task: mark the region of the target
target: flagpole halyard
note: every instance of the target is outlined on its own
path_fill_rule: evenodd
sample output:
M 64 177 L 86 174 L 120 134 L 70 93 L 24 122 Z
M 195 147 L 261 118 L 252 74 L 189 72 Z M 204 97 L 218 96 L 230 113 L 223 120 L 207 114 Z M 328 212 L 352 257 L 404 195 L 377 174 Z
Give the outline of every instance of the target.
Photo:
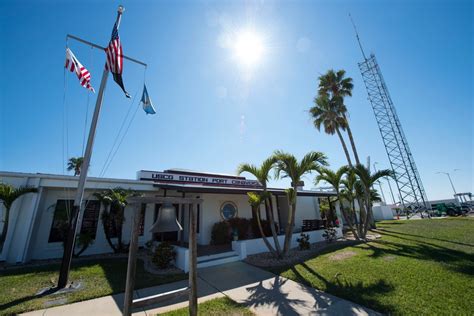
M 66 38 L 70 38 L 82 43 L 93 47 L 101 50 L 105 50 L 105 47 L 101 46 L 91 42 L 78 37 L 74 35 L 68 34 L 67 34 Z M 123 58 L 135 63 L 139 64 L 145 67 L 147 67 L 147 64 L 141 61 L 131 57 L 125 55 L 121 55 Z
M 73 255 L 76 236 L 82 208 L 81 208 L 84 195 L 84 190 L 91 158 L 97 125 L 101 108 L 109 71 L 105 66 L 103 72 L 103 73 L 94 111 L 91 124 L 82 166 L 72 212 L 64 247 L 64 251 L 60 269 L 60 273 L 57 288 L 60 289 L 67 286 L 71 263 Z M 71 38 L 83 43 L 99 49 L 106 50 L 103 47 L 68 34 L 66 38 Z M 119 6 L 116 24 L 117 33 L 121 17 L 124 10 L 123 6 Z M 146 66 L 146 64 L 124 56 L 122 57 Z

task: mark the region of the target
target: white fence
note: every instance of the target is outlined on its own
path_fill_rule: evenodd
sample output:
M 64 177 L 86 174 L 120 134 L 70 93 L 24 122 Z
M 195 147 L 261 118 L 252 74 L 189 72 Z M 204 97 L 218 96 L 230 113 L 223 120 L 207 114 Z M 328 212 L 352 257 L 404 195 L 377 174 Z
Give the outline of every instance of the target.
M 267 252 L 268 250 L 262 238 L 251 239 L 232 242 L 232 249 L 239 257 L 241 261 L 250 255 Z M 182 247 L 174 246 L 176 253 L 175 266 L 187 273 L 189 270 L 189 249 Z M 321 229 L 322 230 L 303 232 L 309 236 L 309 242 L 313 243 L 325 240 L 323 236 L 325 230 Z M 293 234 L 290 247 L 294 248 L 298 246 L 297 239 L 301 237 L 299 232 Z M 337 238 L 342 237 L 342 231 L 341 227 L 336 227 L 336 234 Z M 284 235 L 280 235 L 278 238 L 280 244 L 283 248 L 284 239 Z M 266 239 L 274 246 L 273 238 L 271 236 Z
M 264 252 L 268 252 L 268 249 L 264 242 L 262 238 L 257 239 L 253 239 L 237 241 L 232 241 L 232 248 L 239 256 L 241 260 L 245 259 L 247 256 Z M 325 240 L 323 236 L 324 230 L 318 230 L 314 231 L 303 232 L 309 236 L 309 242 L 313 243 Z M 300 238 L 300 233 L 294 233 L 292 237 L 290 248 L 294 248 L 298 246 L 297 238 Z M 342 230 L 341 226 L 336 228 L 337 238 L 342 237 Z M 283 247 L 284 240 L 285 236 L 281 234 L 278 238 L 279 243 Z M 266 238 L 273 247 L 274 245 L 274 241 L 272 236 Z
M 174 246 L 175 252 L 176 250 L 175 266 L 180 269 L 182 269 L 185 273 L 189 272 L 189 249 L 184 247 Z

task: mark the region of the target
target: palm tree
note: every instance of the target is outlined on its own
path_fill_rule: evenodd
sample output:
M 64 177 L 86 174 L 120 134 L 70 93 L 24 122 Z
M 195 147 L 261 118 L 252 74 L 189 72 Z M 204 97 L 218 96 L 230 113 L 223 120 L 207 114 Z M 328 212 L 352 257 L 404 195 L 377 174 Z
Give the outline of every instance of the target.
M 123 224 L 125 220 L 124 212 L 127 205 L 127 199 L 132 193 L 132 191 L 121 188 L 115 188 L 111 190 L 112 206 L 113 208 L 115 205 L 115 213 L 111 214 L 113 218 L 112 224 L 117 234 L 118 252 L 122 252 L 126 250 L 123 244 L 122 240 L 122 236 Z
M 326 74 L 319 77 L 319 88 L 318 93 L 322 96 L 326 96 L 331 99 L 340 105 L 344 105 L 344 97 L 348 96 L 352 96 L 352 91 L 353 87 L 352 78 L 348 77 L 345 77 L 345 70 L 340 70 L 336 72 L 333 70 L 329 70 Z M 356 164 L 360 164 L 360 162 L 353 137 L 352 132 L 349 125 L 347 115 L 347 110 L 345 106 L 344 107 L 340 107 L 340 109 L 345 109 L 339 113 L 346 122 L 346 128 L 353 152 L 355 158 Z
M 247 193 L 248 197 L 248 201 L 252 208 L 252 215 L 256 217 L 255 218 L 257 222 L 260 233 L 265 244 L 272 254 L 274 254 L 277 258 L 280 254 L 276 252 L 274 248 L 270 243 L 267 238 L 265 234 L 261 223 L 260 206 L 263 202 L 264 197 L 254 192 L 249 192 Z
M 111 229 L 112 231 L 111 224 L 111 220 L 110 209 L 112 202 L 112 198 L 109 190 L 101 192 L 97 192 L 93 194 L 102 205 L 103 207 L 103 211 L 101 217 L 102 222 L 105 235 L 107 241 L 110 246 L 113 250 L 115 252 L 117 252 L 117 250 L 111 239 Z
M 73 157 L 69 159 L 67 167 L 67 170 L 70 171 L 74 170 L 74 176 L 76 176 L 80 175 L 81 169 L 83 162 L 84 157 Z
M 363 195 L 363 191 L 362 186 L 355 173 L 352 167 L 347 172 L 345 178 L 340 181 L 343 186 L 340 193 L 342 198 L 349 203 L 350 209 L 350 215 L 352 222 L 355 226 L 358 233 L 357 237 L 362 235 L 362 230 L 363 224 L 357 216 L 356 211 L 356 206 L 355 201 L 358 201 L 358 205 L 361 205 L 362 201 L 361 198 Z M 360 206 L 359 209 L 360 212 Z
M 315 171 L 321 166 L 325 166 L 328 164 L 325 154 L 318 152 L 311 152 L 305 155 L 302 160 L 298 162 L 294 155 L 281 151 L 276 151 L 274 154 L 274 158 L 276 162 L 276 166 L 275 178 L 288 177 L 292 180 L 291 187 L 287 191 L 288 200 L 291 206 L 287 224 L 285 230 L 285 237 L 283 253 L 285 255 L 287 254 L 290 247 L 292 235 L 294 230 L 297 196 L 297 188 L 303 176 L 308 173 Z
M 0 253 L 2 252 L 7 235 L 9 223 L 9 214 L 14 201 L 20 197 L 28 193 L 33 193 L 38 192 L 36 188 L 29 187 L 27 186 L 23 186 L 16 188 L 8 184 L 0 183 L 0 200 L 4 206 L 4 217 L 2 230 L 0 236 Z
M 275 224 L 272 204 L 271 201 L 271 196 L 267 190 L 267 183 L 270 177 L 269 173 L 275 165 L 276 161 L 273 156 L 263 161 L 262 165 L 258 167 L 252 164 L 243 164 L 239 165 L 237 172 L 239 175 L 245 172 L 252 174 L 260 183 L 263 189 L 263 200 L 265 207 L 267 218 L 270 222 L 270 226 L 272 233 L 273 238 L 276 249 L 276 254 L 279 258 L 281 254 L 281 248 L 278 240 L 278 236 L 275 228 Z M 259 227 L 259 228 L 262 232 L 264 230 Z
M 125 220 L 124 211 L 127 204 L 127 198 L 134 193 L 132 191 L 117 187 L 118 188 L 111 189 L 98 193 L 94 193 L 94 195 L 101 203 L 104 207 L 101 218 L 106 239 L 113 251 L 117 253 L 125 251 L 126 248 L 122 241 L 123 229 L 123 224 Z M 116 246 L 112 241 L 112 233 L 116 233 L 117 242 Z
M 324 130 L 327 134 L 332 135 L 337 134 L 341 143 L 348 162 L 349 166 L 352 166 L 350 155 L 343 137 L 340 130 L 346 130 L 347 126 L 347 120 L 342 117 L 341 113 L 347 111 L 344 105 L 335 102 L 326 95 L 322 95 L 314 99 L 315 106 L 310 109 L 310 113 L 313 119 L 313 123 L 317 130 L 320 131 L 322 125 L 324 128 Z
M 344 196 L 340 187 L 344 180 L 343 179 L 350 169 L 351 168 L 347 166 L 343 166 L 335 172 L 328 168 L 320 168 L 317 170 L 319 174 L 315 180 L 315 184 L 317 184 L 321 181 L 324 181 L 331 185 L 334 189 L 338 198 L 341 211 L 345 222 L 349 227 L 354 236 L 359 239 L 358 235 L 354 227 L 352 219 L 353 219 L 352 212 L 348 213 L 344 205 L 344 201 L 346 196 Z M 347 200 L 352 207 L 353 200 Z
M 365 217 L 364 221 L 366 224 L 362 233 L 362 238 L 365 238 L 369 226 L 369 222 L 373 222 L 372 205 L 372 188 L 374 184 L 381 178 L 386 177 L 392 177 L 393 175 L 392 170 L 386 169 L 380 170 L 372 174 L 369 168 L 359 164 L 354 169 L 354 171 L 361 183 L 364 195 L 365 212 Z M 363 215 L 361 211 L 360 217 L 362 218 Z M 361 210 L 364 209 L 362 206 L 360 206 Z

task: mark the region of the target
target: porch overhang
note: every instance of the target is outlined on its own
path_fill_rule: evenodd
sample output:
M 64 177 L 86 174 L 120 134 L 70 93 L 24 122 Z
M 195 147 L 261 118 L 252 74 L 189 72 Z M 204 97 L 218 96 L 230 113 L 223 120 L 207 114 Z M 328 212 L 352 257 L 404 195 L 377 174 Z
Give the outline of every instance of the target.
M 235 187 L 213 186 L 208 186 L 188 184 L 172 184 L 156 183 L 152 185 L 161 189 L 170 190 L 175 190 L 179 192 L 192 193 L 204 193 L 227 194 L 246 194 L 249 192 L 262 192 L 264 189 L 257 187 Z M 336 192 L 326 191 L 308 191 L 297 191 L 297 196 L 329 197 L 336 196 Z M 273 188 L 269 188 L 266 190 L 274 195 L 279 196 L 286 195 L 285 189 Z

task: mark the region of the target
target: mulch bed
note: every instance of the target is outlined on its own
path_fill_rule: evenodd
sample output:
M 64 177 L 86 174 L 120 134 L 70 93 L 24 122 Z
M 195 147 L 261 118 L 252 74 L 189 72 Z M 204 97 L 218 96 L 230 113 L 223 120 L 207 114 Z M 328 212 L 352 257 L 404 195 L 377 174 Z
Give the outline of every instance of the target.
M 309 259 L 313 257 L 325 249 L 332 246 L 337 245 L 352 245 L 360 242 L 358 241 L 342 238 L 330 243 L 323 241 L 311 244 L 310 249 L 306 250 L 300 250 L 297 248 L 290 249 L 288 253 L 284 258 L 280 259 L 275 258 L 274 255 L 269 252 L 262 253 L 258 254 L 250 255 L 244 260 L 245 262 L 255 266 L 265 268 L 278 267 L 282 267 L 296 264 L 304 261 Z
M 349 233 L 335 241 L 329 243 L 325 241 L 321 241 L 316 243 L 312 243 L 309 250 L 300 250 L 297 248 L 290 249 L 287 255 L 281 259 L 277 259 L 272 253 L 268 252 L 250 255 L 244 260 L 247 263 L 258 267 L 267 268 L 274 268 L 290 266 L 300 263 L 312 258 L 326 249 L 335 245 L 340 245 L 349 246 L 363 242 L 355 239 L 353 235 Z M 367 234 L 367 241 L 369 241 L 381 238 L 381 235 L 371 232 Z M 335 256 L 332 260 L 342 260 L 348 257 L 352 256 L 352 254 L 344 254 L 340 256 Z

